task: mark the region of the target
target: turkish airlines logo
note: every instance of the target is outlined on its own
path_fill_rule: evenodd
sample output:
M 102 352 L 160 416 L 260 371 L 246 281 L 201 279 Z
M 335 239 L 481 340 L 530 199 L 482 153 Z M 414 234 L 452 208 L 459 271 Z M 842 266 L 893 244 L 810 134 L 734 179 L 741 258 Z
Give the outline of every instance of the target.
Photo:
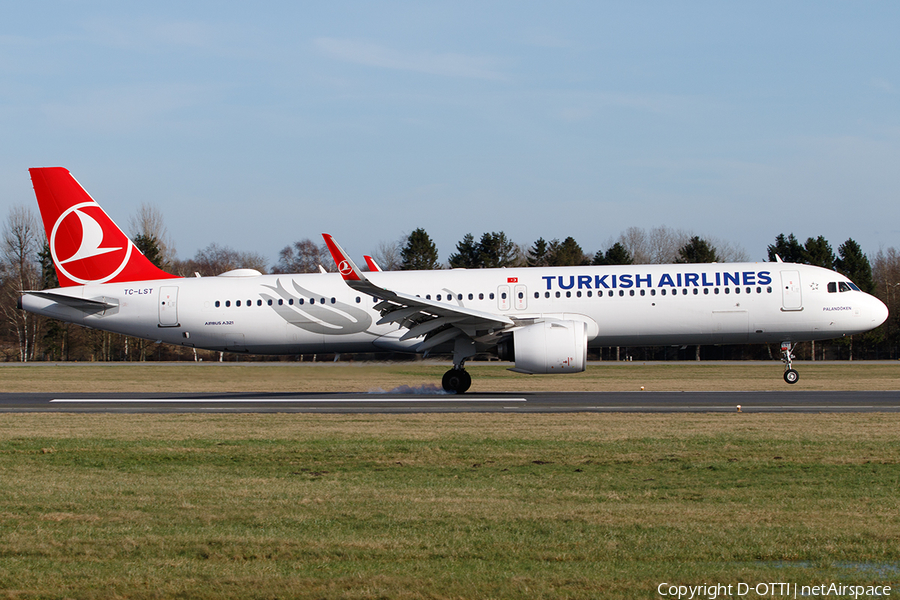
M 338 267 L 340 273 L 344 276 L 348 276 L 353 272 L 353 268 L 349 261 L 345 260 L 340 263 Z
M 62 213 L 52 228 L 50 240 L 51 253 L 54 263 L 62 274 L 74 282 L 81 284 L 106 282 L 118 275 L 126 266 L 130 257 L 133 245 L 95 202 L 83 202 L 69 208 Z

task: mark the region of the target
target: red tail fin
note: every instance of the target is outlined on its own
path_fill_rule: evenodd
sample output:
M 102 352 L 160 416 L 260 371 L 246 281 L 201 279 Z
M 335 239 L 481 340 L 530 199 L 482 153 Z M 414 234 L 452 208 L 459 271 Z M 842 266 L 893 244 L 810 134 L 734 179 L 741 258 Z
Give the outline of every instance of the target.
M 144 256 L 66 169 L 58 167 L 29 169 L 60 285 L 64 287 L 93 283 L 126 282 L 176 278 L 156 267 Z

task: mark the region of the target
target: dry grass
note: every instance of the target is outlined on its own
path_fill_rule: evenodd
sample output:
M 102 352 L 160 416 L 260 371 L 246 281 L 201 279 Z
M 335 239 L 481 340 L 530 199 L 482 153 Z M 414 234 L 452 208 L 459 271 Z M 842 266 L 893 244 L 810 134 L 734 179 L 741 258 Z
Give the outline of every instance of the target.
M 0 414 L 0 597 L 17 598 L 599 598 L 647 598 L 662 581 L 685 583 L 759 581 L 890 583 L 899 581 L 900 529 L 900 417 L 894 414 L 728 414 L 624 415 L 615 414 L 217 415 Z
M 404 385 L 412 387 L 438 386 L 447 364 L 424 361 L 412 363 L 175 363 L 37 364 L 25 365 L 3 364 L 0 368 L 0 389 L 11 392 L 252 392 L 364 392 L 377 389 L 391 390 Z M 472 392 L 586 391 L 626 391 L 644 388 L 650 391 L 683 391 L 782 390 L 788 388 L 781 378 L 782 366 L 778 363 L 636 363 L 598 363 L 590 365 L 585 373 L 557 376 L 526 376 L 509 372 L 504 364 L 471 363 L 467 366 L 473 377 Z M 794 363 L 802 377 L 790 390 L 900 390 L 900 363 L 855 363 Z

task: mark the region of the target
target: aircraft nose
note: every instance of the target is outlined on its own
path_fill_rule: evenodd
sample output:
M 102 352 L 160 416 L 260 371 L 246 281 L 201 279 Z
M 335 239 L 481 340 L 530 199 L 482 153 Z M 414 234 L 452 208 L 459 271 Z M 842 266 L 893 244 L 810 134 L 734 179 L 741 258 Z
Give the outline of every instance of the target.
M 887 320 L 889 313 L 887 306 L 878 298 L 872 297 L 871 300 L 872 307 L 870 310 L 872 321 L 872 327 L 874 328 L 879 326 Z

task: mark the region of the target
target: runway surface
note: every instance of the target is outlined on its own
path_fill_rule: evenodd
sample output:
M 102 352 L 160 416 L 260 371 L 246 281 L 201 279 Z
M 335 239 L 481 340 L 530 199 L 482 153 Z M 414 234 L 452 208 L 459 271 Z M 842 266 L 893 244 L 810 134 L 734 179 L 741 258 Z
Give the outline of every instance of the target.
M 119 413 L 432 413 L 476 412 L 537 413 L 592 412 L 704 413 L 713 412 L 736 412 L 739 404 L 743 413 L 803 413 L 900 412 L 900 391 L 786 391 L 760 392 L 649 392 L 477 393 L 461 395 L 399 393 L 339 394 L 243 393 L 225 394 L 88 394 L 0 393 L 0 412 Z

